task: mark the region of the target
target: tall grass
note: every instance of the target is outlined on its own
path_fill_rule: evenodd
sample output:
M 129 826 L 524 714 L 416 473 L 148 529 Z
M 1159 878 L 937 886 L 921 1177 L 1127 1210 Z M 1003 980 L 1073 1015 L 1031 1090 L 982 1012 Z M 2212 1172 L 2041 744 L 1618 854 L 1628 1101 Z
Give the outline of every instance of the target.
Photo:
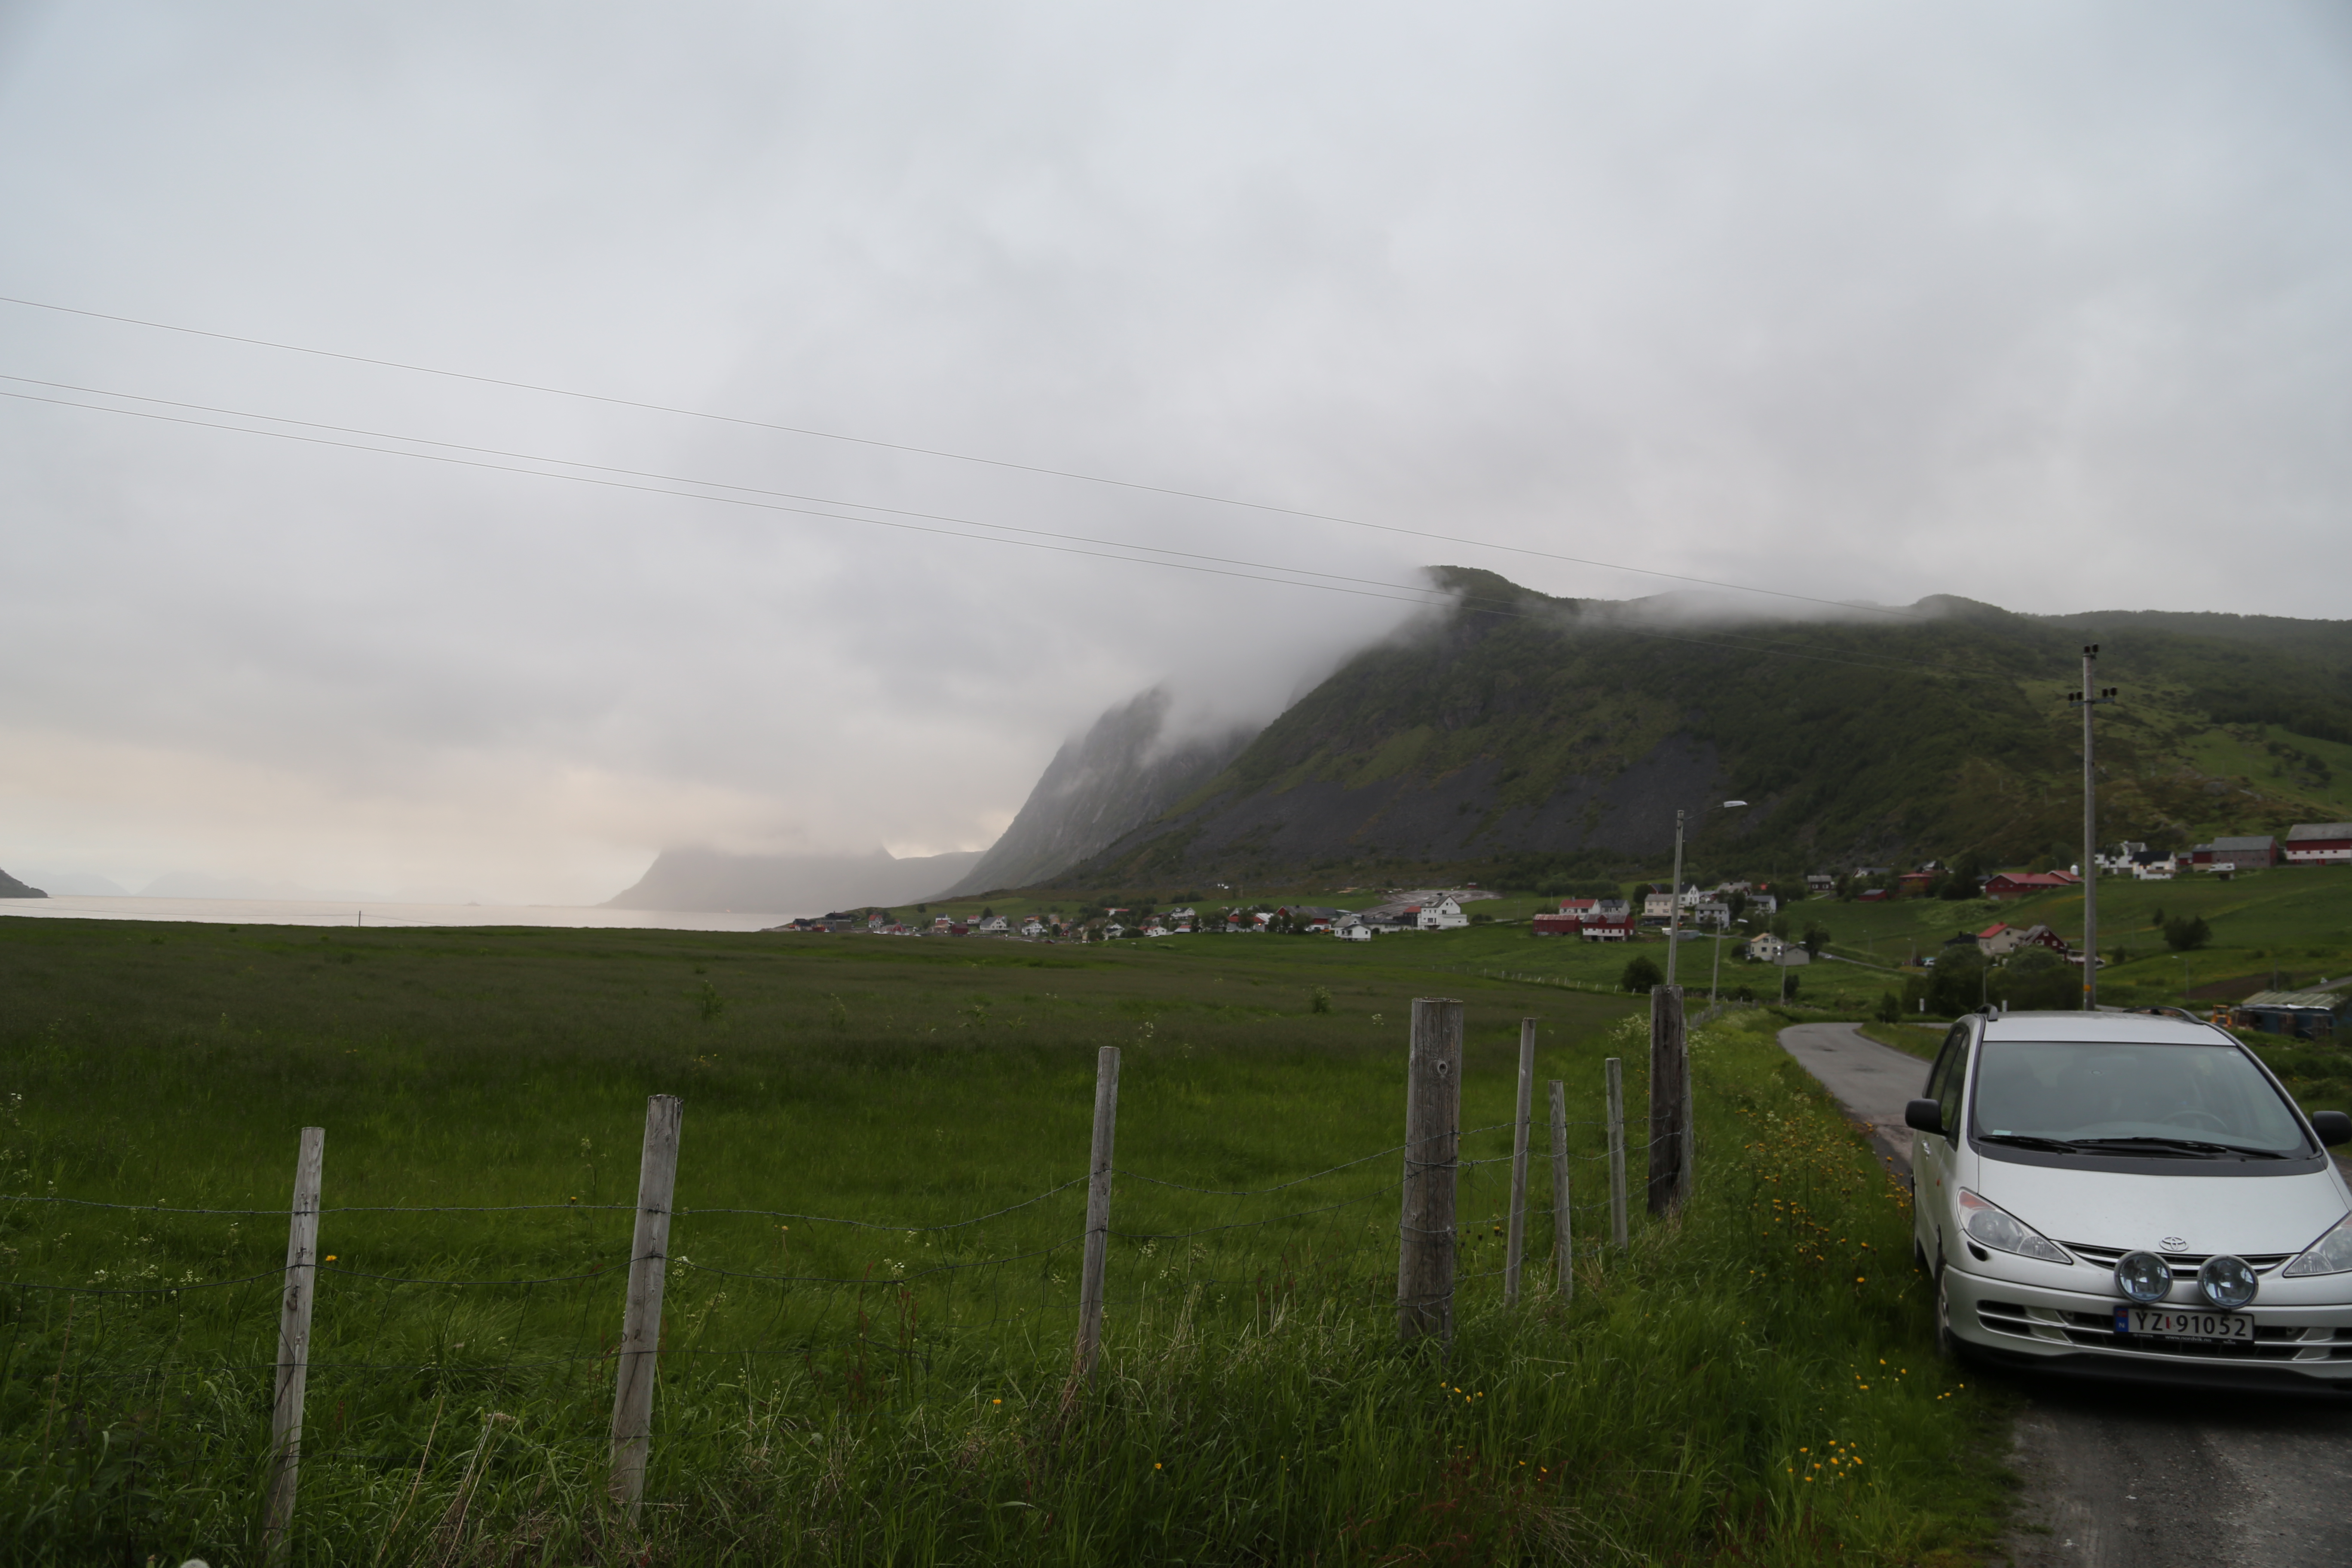
M 135 1213 L 23 1201 L 0 1207 L 9 1279 L 0 1294 L 0 1527 L 19 1562 L 251 1561 L 265 1447 L 282 1217 L 194 1215 L 199 1206 L 283 1210 L 297 1125 L 327 1125 L 327 1205 L 551 1204 L 519 1213 L 328 1214 L 294 1557 L 297 1563 L 1135 1563 L 1914 1560 L 1980 1539 L 1998 1496 L 1984 1441 L 1999 1408 L 1934 1363 L 1907 1258 L 1906 1200 L 1753 1014 L 1699 1033 L 1701 1179 L 1692 1210 L 1611 1252 L 1588 1208 L 1573 1300 L 1549 1286 L 1547 1219 L 1536 1218 L 1528 1297 L 1507 1310 L 1498 1286 L 1505 1163 L 1465 1171 L 1460 1328 L 1449 1351 L 1399 1351 L 1393 1331 L 1395 1157 L 1369 1159 L 1290 1189 L 1234 1197 L 1390 1147 L 1399 1135 L 1404 1005 L 1422 976 L 1354 963 L 1316 972 L 1334 1007 L 1320 1014 L 1294 961 L 1127 959 L 1048 972 L 942 957 L 948 944 L 774 950 L 750 939 L 390 935 L 347 963 L 282 934 L 165 945 L 44 930 L 42 943 L 0 942 L 10 993 L 66 998 L 0 1023 L 8 1100 L 0 1191 L 169 1205 Z M 601 1489 L 642 1096 L 664 1089 L 688 1097 L 647 1505 L 633 1531 L 604 1507 Z M 1624 1056 L 1638 1122 L 1643 1050 L 1620 1003 L 1486 985 L 1473 999 L 1466 1125 L 1507 1120 L 1517 1016 L 1548 1014 L 1541 1073 L 1570 1085 L 1579 1207 L 1600 1201 L 1600 1059 Z M 937 1230 L 1047 1191 L 1083 1170 L 1095 1044 L 1126 1047 L 1106 1354 L 1093 1387 L 1069 1384 L 1081 1195 L 1074 1187 L 980 1224 Z M 248 957 L 275 984 L 215 1016 Z M 162 1289 L 177 1294 L 73 1296 L 32 1284 Z M 1505 1132 L 1465 1139 L 1465 1155 L 1498 1161 Z

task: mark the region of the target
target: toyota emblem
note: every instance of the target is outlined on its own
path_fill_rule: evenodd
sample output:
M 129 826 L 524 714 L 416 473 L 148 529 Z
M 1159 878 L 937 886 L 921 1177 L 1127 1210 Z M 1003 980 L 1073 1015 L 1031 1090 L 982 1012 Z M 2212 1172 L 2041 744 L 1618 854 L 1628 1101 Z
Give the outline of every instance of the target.
M 2168 1251 L 2179 1251 L 2185 1247 L 2185 1239 L 2178 1237 L 2167 1237 L 2162 1238 L 2160 1245 Z

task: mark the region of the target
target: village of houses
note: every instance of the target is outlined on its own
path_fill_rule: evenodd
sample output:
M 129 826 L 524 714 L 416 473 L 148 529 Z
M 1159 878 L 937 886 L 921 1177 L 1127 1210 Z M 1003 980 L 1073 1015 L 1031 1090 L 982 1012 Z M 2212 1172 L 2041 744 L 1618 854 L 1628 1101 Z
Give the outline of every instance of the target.
M 884 910 L 796 920 L 772 930 L 1081 942 L 1217 933 L 1328 935 L 1341 941 L 1368 942 L 1377 936 L 1460 928 L 1485 919 L 1464 907 L 1502 896 L 1474 885 L 1391 892 L 1379 903 L 1358 910 L 1301 904 L 1203 914 L 1191 906 L 1141 910 L 1114 907 L 1077 919 L 1048 911 L 1017 917 L 989 911 L 975 919 L 942 913 L 910 924 Z M 1625 897 L 1567 898 L 1530 920 L 1534 934 L 1606 943 L 1633 942 L 1645 929 L 1679 928 L 1686 936 L 1727 935 L 1737 923 L 1768 928 L 1783 905 L 1782 894 L 1766 883 L 1727 879 L 1710 889 L 1644 889 L 1638 913 Z M 2227 837 L 2168 854 L 2128 840 L 2097 859 L 2100 874 L 2158 881 L 2197 873 L 2221 878 L 2281 865 L 2352 864 L 2352 823 L 2295 825 L 2283 840 L 2272 836 Z M 1932 862 L 1910 871 L 1875 865 L 1807 875 L 1802 893 L 1789 889 L 1790 899 L 1875 900 L 1942 894 L 1958 872 Z M 1998 922 L 1973 935 L 1974 945 L 1989 958 L 2000 959 L 2026 946 L 2043 946 L 2079 963 L 2081 956 L 2046 924 L 2020 928 Z M 2000 871 L 1982 878 L 1977 892 L 2002 901 L 2080 883 L 2078 868 L 2041 871 Z M 1784 967 L 1808 963 L 1818 951 L 1818 941 L 1792 940 L 1760 928 L 1742 940 L 1741 957 Z

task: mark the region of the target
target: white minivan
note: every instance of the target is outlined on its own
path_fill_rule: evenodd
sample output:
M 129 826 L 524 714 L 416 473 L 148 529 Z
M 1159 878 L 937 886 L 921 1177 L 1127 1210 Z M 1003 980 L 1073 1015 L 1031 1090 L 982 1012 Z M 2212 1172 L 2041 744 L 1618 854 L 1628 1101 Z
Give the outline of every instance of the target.
M 2336 1110 L 2304 1115 L 2266 1066 L 2225 1031 L 2176 1014 L 2080 1012 L 1971 1015 L 1954 1025 L 1933 1065 L 1924 1096 L 1906 1108 L 1914 1136 L 1915 1248 L 1934 1280 L 1937 1342 L 1948 1352 L 2015 1366 L 2166 1381 L 2315 1389 L 2352 1395 L 2352 1194 L 2326 1146 L 2352 1141 L 2352 1119 Z

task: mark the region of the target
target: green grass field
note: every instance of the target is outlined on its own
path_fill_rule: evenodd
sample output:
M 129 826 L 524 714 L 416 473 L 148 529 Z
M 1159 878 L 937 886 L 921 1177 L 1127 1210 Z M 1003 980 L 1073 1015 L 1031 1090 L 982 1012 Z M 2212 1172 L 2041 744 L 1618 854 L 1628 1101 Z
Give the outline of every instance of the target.
M 1328 940 L 1227 937 L 1070 948 L 965 941 L 563 931 L 335 931 L 0 921 L 1 1188 L 0 1516 L 12 1562 L 246 1562 L 255 1553 L 286 1205 L 299 1127 L 327 1129 L 321 1269 L 294 1563 L 1397 1563 L 1574 1559 L 1807 1563 L 1837 1553 L 1915 1562 L 1983 1542 L 2002 1500 L 1993 1451 L 2005 1396 L 1958 1385 L 1928 1348 L 1903 1195 L 1752 1010 L 1696 1041 L 1703 1174 L 1692 1212 L 1673 1225 L 1639 1222 L 1644 1048 L 1636 999 L 1482 977 L 1510 965 L 1570 979 L 1597 954 L 1497 926 L 1345 948 Z M 1392 1306 L 1403 1046 L 1413 995 L 1468 1002 L 1465 1138 L 1459 1327 L 1450 1356 L 1397 1350 Z M 1547 1282 L 1552 1229 L 1538 1159 L 1528 1299 L 1507 1310 L 1498 1281 L 1517 1025 L 1542 1019 L 1540 1074 L 1569 1085 L 1580 1237 L 1600 1237 L 1601 1058 L 1626 1058 L 1637 1227 L 1629 1251 L 1585 1247 L 1572 1301 Z M 599 1501 L 644 1100 L 658 1091 L 687 1099 L 653 1456 L 640 1538 Z M 1066 1390 L 1095 1053 L 1108 1043 L 1124 1050 L 1106 1362 L 1091 1393 Z

